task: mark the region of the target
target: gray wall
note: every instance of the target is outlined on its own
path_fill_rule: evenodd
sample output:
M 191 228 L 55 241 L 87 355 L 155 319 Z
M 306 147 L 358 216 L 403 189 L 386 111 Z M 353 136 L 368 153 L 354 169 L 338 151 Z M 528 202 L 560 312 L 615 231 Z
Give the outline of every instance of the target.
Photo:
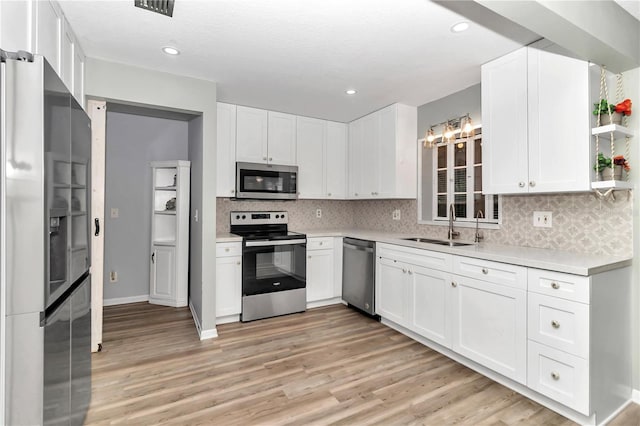
M 427 131 L 431 126 L 452 118 L 456 118 L 469 113 L 474 125 L 481 124 L 481 85 L 477 84 L 443 98 L 418 107 L 418 139 L 424 138 Z M 431 194 L 432 180 L 432 173 L 423 173 L 419 170 L 419 178 L 421 177 L 422 192 L 423 196 L 421 197 L 423 217 L 418 219 L 427 220 L 431 220 L 432 200 Z M 423 170 L 431 170 L 432 164 L 432 156 L 435 150 L 429 149 L 422 149 L 422 160 Z M 442 134 L 442 127 L 439 126 L 434 129 L 435 134 Z
M 187 144 L 188 122 L 112 112 L 108 111 L 106 125 L 106 165 L 104 296 L 104 300 L 149 295 L 149 266 L 151 227 L 151 194 L 152 178 L 149 161 L 175 160 L 186 160 L 188 156 Z M 118 282 L 112 284 L 109 280 L 109 274 L 113 269 L 118 272 Z M 119 218 L 111 218 L 111 208 L 119 208 Z
M 202 283 L 202 224 L 201 220 L 202 214 L 202 173 L 203 163 L 201 154 L 203 141 L 202 134 L 203 121 L 201 116 L 195 118 L 188 122 L 188 150 L 189 158 L 192 162 L 191 167 L 190 230 L 190 235 L 189 242 L 190 246 L 189 267 L 190 274 L 189 281 L 189 298 L 195 312 L 202 312 L 202 286 L 197 284 Z M 197 216 L 198 220 L 194 220 Z
M 85 91 L 88 98 L 116 101 L 123 103 L 143 105 L 158 109 L 171 110 L 202 115 L 202 143 L 200 151 L 192 150 L 189 160 L 193 162 L 200 158 L 203 165 L 216 165 L 216 126 L 217 122 L 216 87 L 215 82 L 170 74 L 148 69 L 91 58 L 86 58 Z M 201 168 L 201 176 L 196 176 L 192 169 L 191 180 L 202 182 L 201 198 L 202 202 L 202 209 L 199 213 L 201 226 L 200 243 L 201 261 L 197 264 L 201 267 L 200 271 L 190 271 L 191 276 L 202 276 L 202 282 L 192 284 L 200 287 L 202 292 L 202 309 L 195 309 L 195 314 L 204 331 L 215 331 L 215 264 L 215 260 L 216 190 L 216 170 L 214 166 Z

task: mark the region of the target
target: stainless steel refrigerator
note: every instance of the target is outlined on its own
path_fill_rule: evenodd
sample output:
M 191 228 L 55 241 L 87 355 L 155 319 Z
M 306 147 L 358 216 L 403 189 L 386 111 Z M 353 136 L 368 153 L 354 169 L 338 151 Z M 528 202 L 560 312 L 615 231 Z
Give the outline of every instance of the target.
M 91 382 L 90 241 L 90 183 L 91 131 L 89 118 L 44 58 L 26 53 L 8 53 L 0 50 L 0 140 L 1 144 L 0 203 L 0 306 L 4 332 L 0 343 L 3 372 L 4 418 L 0 420 L 1 424 L 83 424 L 91 396 Z

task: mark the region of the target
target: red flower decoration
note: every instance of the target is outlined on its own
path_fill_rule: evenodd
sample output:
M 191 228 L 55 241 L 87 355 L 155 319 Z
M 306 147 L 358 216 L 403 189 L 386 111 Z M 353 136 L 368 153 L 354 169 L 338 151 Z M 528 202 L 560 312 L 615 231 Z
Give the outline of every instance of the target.
M 631 115 L 632 111 L 632 103 L 630 99 L 625 99 L 625 100 L 619 103 L 615 106 L 615 111 L 622 114 L 627 116 Z
M 613 162 L 615 165 L 619 165 L 623 166 L 626 171 L 628 171 L 631 169 L 630 166 L 627 161 L 624 157 L 623 155 L 618 155 L 613 157 Z

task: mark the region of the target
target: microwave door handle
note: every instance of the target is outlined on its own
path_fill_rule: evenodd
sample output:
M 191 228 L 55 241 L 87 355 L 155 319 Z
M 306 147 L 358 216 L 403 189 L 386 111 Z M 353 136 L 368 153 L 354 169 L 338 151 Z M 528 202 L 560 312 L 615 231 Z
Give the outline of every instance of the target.
M 247 247 L 254 247 L 271 246 L 292 245 L 305 244 L 307 239 L 293 239 L 291 240 L 279 240 L 271 241 L 267 240 L 251 241 L 247 241 L 246 244 Z

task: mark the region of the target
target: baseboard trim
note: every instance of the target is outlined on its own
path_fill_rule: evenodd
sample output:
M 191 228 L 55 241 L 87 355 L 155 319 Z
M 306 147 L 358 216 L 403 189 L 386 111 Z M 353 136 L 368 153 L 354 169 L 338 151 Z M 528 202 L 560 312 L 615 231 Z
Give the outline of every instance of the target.
M 144 302 L 149 302 L 149 295 L 138 295 L 140 296 L 135 296 L 119 298 L 103 299 L 103 306 L 110 306 L 126 304 Z
M 218 337 L 217 330 L 218 329 L 214 328 L 209 330 L 202 330 L 200 325 L 199 320 L 196 314 L 193 305 L 190 299 L 188 304 L 200 340 L 205 340 Z
M 632 392 L 632 402 L 637 403 L 635 404 L 640 404 L 640 390 L 636 389 L 633 389 Z
M 629 399 L 626 403 L 621 406 L 600 423 L 602 425 L 606 425 L 622 412 L 629 404 L 633 403 L 633 399 Z

